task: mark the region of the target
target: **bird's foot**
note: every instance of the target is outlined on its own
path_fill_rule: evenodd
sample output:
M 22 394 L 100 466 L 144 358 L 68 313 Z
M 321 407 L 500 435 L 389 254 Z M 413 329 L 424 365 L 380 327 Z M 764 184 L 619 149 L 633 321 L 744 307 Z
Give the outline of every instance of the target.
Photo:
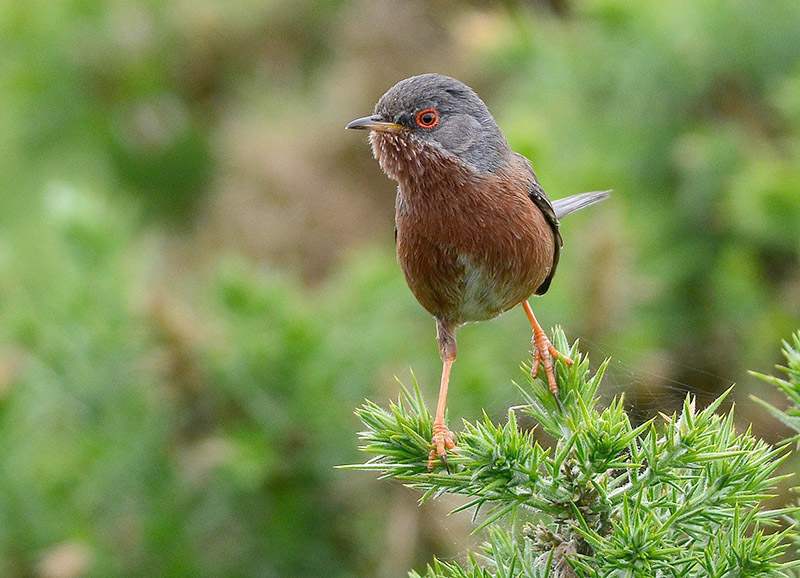
M 560 357 L 567 365 L 572 365 L 573 361 L 568 357 L 556 349 L 549 340 L 543 330 L 535 326 L 533 338 L 533 361 L 531 375 L 535 378 L 539 372 L 540 365 L 543 365 L 551 393 L 558 399 L 559 390 L 555 379 L 554 362 L 555 358 Z
M 454 454 L 455 446 L 455 436 L 447 427 L 444 423 L 434 423 L 432 441 L 433 449 L 430 451 L 428 461 L 428 470 L 433 471 L 437 458 L 441 460 L 448 473 L 450 471 L 447 459 L 447 450 L 451 450 Z

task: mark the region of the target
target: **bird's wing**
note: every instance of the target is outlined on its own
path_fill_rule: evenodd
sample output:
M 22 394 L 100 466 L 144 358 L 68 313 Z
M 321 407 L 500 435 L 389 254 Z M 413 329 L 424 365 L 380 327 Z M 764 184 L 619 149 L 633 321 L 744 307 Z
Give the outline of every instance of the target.
M 517 153 L 513 153 L 517 167 L 524 167 L 524 172 L 528 173 L 528 195 L 531 200 L 543 214 L 553 233 L 553 262 L 549 273 L 547 277 L 535 291 L 535 295 L 543 295 L 548 289 L 555 273 L 560 256 L 560 252 L 563 242 L 559 230 L 559 224 L 555 208 L 540 185 L 528 159 L 522 155 Z
M 611 191 L 596 191 L 578 194 L 551 202 L 540 185 L 533 170 L 525 157 L 520 156 L 525 162 L 530 171 L 531 177 L 528 192 L 530 198 L 542 212 L 553 232 L 554 240 L 554 254 L 552 267 L 547 277 L 535 292 L 538 296 L 544 294 L 548 289 L 556 270 L 563 241 L 559 231 L 559 219 L 573 212 L 600 201 L 604 200 L 610 196 Z
M 531 174 L 533 178 L 529 184 L 528 193 L 529 197 L 537 206 L 541 211 L 552 228 L 557 234 L 559 224 L 555 209 L 552 202 L 549 199 L 538 182 L 534 174 Z
M 532 178 L 529 185 L 528 193 L 529 197 L 541 211 L 553 232 L 553 241 L 554 245 L 553 262 L 549 274 L 539 287 L 536 289 L 535 294 L 539 295 L 543 295 L 548 289 L 555 273 L 560 256 L 560 251 L 563 244 L 562 238 L 559 231 L 559 223 L 553 205 L 545 193 L 531 170 Z

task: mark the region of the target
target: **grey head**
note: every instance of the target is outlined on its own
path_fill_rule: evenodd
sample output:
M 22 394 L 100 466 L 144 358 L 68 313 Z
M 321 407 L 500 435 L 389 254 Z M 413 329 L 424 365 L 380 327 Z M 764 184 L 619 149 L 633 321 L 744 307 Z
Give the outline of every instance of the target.
M 511 152 L 508 143 L 484 103 L 470 87 L 451 77 L 430 73 L 407 78 L 394 85 L 379 99 L 373 115 L 354 120 L 346 128 L 373 130 L 396 135 L 400 138 L 417 139 L 458 157 L 462 162 L 478 172 L 492 172 L 505 165 Z

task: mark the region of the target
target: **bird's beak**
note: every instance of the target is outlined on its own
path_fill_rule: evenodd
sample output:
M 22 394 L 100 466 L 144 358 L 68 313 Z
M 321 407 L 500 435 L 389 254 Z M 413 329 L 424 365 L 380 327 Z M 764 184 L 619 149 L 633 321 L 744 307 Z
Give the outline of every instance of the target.
M 384 121 L 380 115 L 372 115 L 353 120 L 344 128 L 351 129 L 372 130 L 392 133 L 410 130 L 406 127 L 396 123 Z

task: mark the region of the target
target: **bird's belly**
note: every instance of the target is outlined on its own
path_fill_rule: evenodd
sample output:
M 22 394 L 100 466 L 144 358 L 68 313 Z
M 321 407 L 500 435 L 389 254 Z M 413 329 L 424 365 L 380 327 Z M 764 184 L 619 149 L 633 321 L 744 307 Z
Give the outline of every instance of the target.
M 400 261 L 407 283 L 417 299 L 433 316 L 449 321 L 455 324 L 492 319 L 518 304 L 532 294 L 541 281 L 541 273 L 531 270 L 531 263 L 526 260 L 512 260 L 501 264 L 494 260 L 490 261 L 449 246 L 428 246 L 422 251 L 403 251 L 406 247 L 398 243 Z
M 460 285 L 461 289 L 459 302 L 456 307 L 461 321 L 480 321 L 494 318 L 517 304 L 528 295 L 521 295 L 525 290 L 520 291 L 519 284 L 493 274 L 485 267 L 465 257 L 459 257 L 463 272 Z

